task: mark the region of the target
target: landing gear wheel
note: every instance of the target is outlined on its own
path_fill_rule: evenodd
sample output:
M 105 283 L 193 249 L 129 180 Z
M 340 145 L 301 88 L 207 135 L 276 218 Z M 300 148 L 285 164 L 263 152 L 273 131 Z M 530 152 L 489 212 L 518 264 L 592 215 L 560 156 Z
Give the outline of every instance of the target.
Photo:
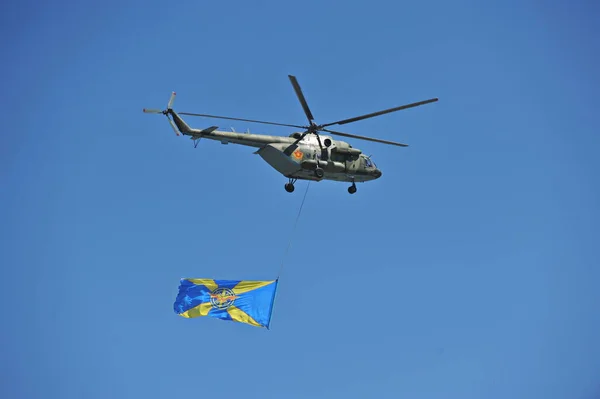
M 314 171 L 316 177 L 321 178 L 324 176 L 324 170 L 320 168 L 315 169 L 315 173 Z
M 294 183 L 286 183 L 285 186 L 285 190 L 290 193 L 292 193 L 293 192 L 295 188 L 293 184 Z
M 348 192 L 351 194 L 354 194 L 357 190 L 357 188 L 354 184 L 348 188 Z

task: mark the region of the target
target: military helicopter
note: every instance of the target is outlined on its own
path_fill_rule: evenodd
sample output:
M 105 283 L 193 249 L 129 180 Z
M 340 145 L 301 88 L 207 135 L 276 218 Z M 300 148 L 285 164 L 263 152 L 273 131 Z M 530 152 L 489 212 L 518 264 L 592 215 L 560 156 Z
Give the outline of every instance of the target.
M 172 92 L 166 110 L 144 109 L 145 113 L 165 114 L 177 136 L 181 134 L 189 136 L 194 142 L 195 148 L 201 138 L 219 141 L 224 144 L 233 143 L 258 148 L 254 154 L 260 155 L 263 160 L 289 180 L 284 187 L 287 192 L 294 192 L 294 183 L 298 180 L 308 180 L 317 181 L 328 180 L 352 183 L 347 192 L 354 194 L 357 190 L 356 183 L 371 181 L 382 177 L 382 172 L 369 157 L 348 143 L 317 133 L 321 131 L 335 135 L 404 147 L 408 145 L 400 143 L 334 131 L 325 128 L 334 125 L 342 125 L 393 112 L 438 101 L 438 97 L 360 116 L 324 124 L 316 124 L 302 91 L 295 76 L 288 76 L 310 125 L 298 125 L 186 112 L 177 113 L 172 108 L 176 93 Z M 213 126 L 203 129 L 191 128 L 179 115 L 187 115 L 290 127 L 302 129 L 287 136 L 275 136 L 259 134 L 241 133 L 217 130 L 219 126 Z

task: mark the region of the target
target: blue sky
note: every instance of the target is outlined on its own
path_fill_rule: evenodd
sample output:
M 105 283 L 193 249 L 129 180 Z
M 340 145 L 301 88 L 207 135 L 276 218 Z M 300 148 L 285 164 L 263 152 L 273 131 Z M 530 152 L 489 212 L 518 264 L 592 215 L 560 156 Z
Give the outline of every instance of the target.
M 102 2 L 39 3 L 26 0 L 1 5 L 3 144 L 0 151 L 1 198 L 0 305 L 3 316 L 0 396 L 8 398 L 163 398 L 167 397 L 330 398 L 597 398 L 600 393 L 599 232 L 599 59 L 598 4 L 591 2 L 473 1 L 371 2 Z M 164 108 L 173 89 L 178 94 L 174 109 L 303 124 L 305 119 L 286 74 L 296 75 L 319 124 L 437 96 L 440 102 L 348 125 L 344 131 L 410 143 L 407 149 L 354 140 L 350 143 L 371 155 L 383 172 L 381 180 L 361 185 L 352 197 L 343 183 L 312 182 L 281 279 L 270 331 L 214 319 L 182 319 L 172 309 L 180 278 L 275 279 L 307 183 L 298 182 L 294 194 L 284 192 L 285 179 L 245 147 L 204 141 L 195 149 L 189 139 L 175 136 L 163 117 L 143 114 L 142 107 Z M 289 135 L 286 128 L 190 117 L 186 120 L 195 127 L 218 126 L 256 133 Z

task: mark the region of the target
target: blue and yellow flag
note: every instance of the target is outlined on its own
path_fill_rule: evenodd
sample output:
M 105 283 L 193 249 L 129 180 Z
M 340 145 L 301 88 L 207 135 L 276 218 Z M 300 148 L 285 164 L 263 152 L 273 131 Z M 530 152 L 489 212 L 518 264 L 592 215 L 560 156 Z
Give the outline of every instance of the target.
M 189 318 L 204 316 L 245 323 L 255 326 L 269 328 L 272 309 L 278 281 L 220 280 L 187 278 L 180 281 L 179 291 L 174 306 L 175 312 L 182 317 Z

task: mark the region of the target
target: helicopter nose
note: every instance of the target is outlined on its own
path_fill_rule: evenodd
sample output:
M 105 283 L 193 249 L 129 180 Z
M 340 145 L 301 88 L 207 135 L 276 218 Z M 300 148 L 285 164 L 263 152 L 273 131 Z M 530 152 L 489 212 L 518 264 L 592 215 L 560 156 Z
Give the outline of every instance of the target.
M 376 170 L 373 172 L 374 177 L 376 178 L 380 178 L 382 175 L 382 171 L 378 169 L 374 169 Z

